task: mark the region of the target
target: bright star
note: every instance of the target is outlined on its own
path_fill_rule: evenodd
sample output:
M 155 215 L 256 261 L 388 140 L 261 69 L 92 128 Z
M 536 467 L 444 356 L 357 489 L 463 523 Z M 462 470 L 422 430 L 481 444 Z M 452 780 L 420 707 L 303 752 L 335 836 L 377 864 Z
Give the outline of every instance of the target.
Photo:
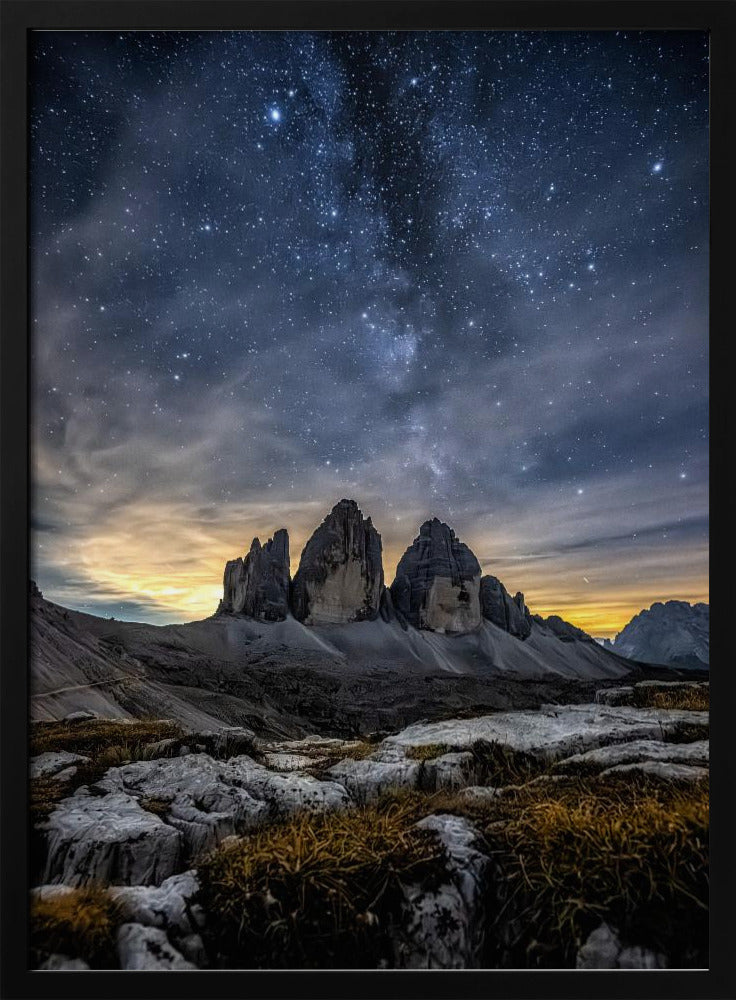
M 658 161 L 653 164 L 652 169 L 652 173 L 660 173 L 662 170 L 664 165 L 662 161 Z
M 275 107 L 270 109 L 269 115 L 272 121 L 276 122 L 280 121 L 282 116 L 281 111 Z

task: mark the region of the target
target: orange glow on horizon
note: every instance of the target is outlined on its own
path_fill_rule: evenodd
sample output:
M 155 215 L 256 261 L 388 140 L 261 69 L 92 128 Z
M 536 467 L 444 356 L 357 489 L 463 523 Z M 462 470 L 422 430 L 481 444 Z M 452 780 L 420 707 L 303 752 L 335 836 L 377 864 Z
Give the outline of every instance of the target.
M 46 594 L 52 601 L 73 606 L 128 602 L 141 610 L 138 619 L 177 622 L 196 620 L 212 616 L 222 595 L 222 579 L 225 562 L 245 553 L 256 535 L 264 542 L 277 527 L 290 525 L 291 575 L 297 570 L 300 552 L 322 515 L 322 504 L 310 503 L 270 510 L 265 516 L 262 508 L 239 509 L 227 520 L 195 523 L 186 505 L 155 505 L 139 502 L 113 514 L 104 525 L 97 526 L 70 551 L 68 546 L 50 554 L 57 569 L 66 569 L 70 577 L 84 576 L 90 585 L 83 593 L 59 588 Z M 499 566 L 483 561 L 483 572 L 499 576 L 511 595 L 521 589 L 531 612 L 542 616 L 557 615 L 597 637 L 614 637 L 635 614 L 659 600 L 709 601 L 707 572 L 694 568 L 687 578 L 675 579 L 664 566 L 628 585 L 621 583 L 622 570 L 604 564 L 582 574 L 573 563 L 562 558 L 541 562 L 510 562 L 499 556 Z M 393 580 L 398 559 L 417 532 L 413 530 L 401 545 L 384 545 L 384 566 L 387 584 Z M 483 538 L 473 540 L 472 548 L 483 548 Z M 274 526 L 264 531 L 262 526 L 265 520 Z

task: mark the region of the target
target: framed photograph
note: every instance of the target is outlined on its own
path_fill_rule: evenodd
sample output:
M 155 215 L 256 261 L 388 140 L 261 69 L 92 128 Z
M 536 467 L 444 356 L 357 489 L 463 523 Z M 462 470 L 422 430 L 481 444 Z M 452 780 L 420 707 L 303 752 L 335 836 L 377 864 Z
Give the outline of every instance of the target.
M 729 270 L 733 209 L 727 141 L 733 129 L 734 6 L 730 3 L 260 2 L 6 0 L 2 8 L 2 997 L 160 997 L 734 997 L 733 753 L 727 743 L 734 685 L 725 644 L 734 592 Z

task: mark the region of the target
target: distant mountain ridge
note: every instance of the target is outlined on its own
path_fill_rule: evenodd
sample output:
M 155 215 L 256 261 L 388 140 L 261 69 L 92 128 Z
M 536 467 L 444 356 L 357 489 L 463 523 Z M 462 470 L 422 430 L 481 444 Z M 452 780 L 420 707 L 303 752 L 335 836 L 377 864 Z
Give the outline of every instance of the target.
M 369 517 L 365 519 L 355 500 L 342 498 L 313 533 L 303 549 L 296 575 L 290 578 L 289 541 L 287 529 L 279 528 L 263 547 L 255 537 L 247 554 L 226 563 L 223 584 L 223 596 L 215 614 L 275 622 L 286 620 L 290 615 L 307 626 L 334 625 L 377 620 L 440 634 L 459 636 L 476 632 L 486 620 L 523 642 L 537 625 L 563 641 L 594 642 L 586 632 L 554 615 L 546 619 L 531 614 L 520 591 L 512 599 L 499 579 L 482 573 L 480 565 L 470 548 L 458 538 L 452 528 L 435 517 L 424 522 L 397 566 L 396 577 L 389 587 L 384 582 L 381 537 Z
M 690 668 L 703 668 L 709 666 L 709 605 L 705 603 L 690 604 L 685 601 L 671 600 L 666 602 L 657 602 L 633 617 L 612 643 L 603 643 L 604 647 L 625 657 L 643 662 Z
M 643 671 L 614 648 L 605 649 L 579 628 L 554 615 L 545 619 L 531 613 L 521 592 L 511 596 L 498 578 L 483 574 L 477 558 L 448 525 L 436 518 L 426 521 L 398 564 L 395 581 L 385 586 L 380 534 L 354 501 L 343 499 L 332 508 L 304 547 L 296 575 L 291 577 L 288 532 L 282 527 L 263 546 L 256 537 L 245 555 L 226 563 L 221 602 L 210 618 L 180 625 L 157 626 L 104 619 L 53 605 L 31 586 L 31 717 L 56 720 L 73 711 L 89 710 L 113 717 L 167 716 L 195 729 L 239 725 L 279 735 L 324 731 L 354 733 L 393 727 L 442 714 L 533 705 L 591 697 L 591 684 L 619 682 Z

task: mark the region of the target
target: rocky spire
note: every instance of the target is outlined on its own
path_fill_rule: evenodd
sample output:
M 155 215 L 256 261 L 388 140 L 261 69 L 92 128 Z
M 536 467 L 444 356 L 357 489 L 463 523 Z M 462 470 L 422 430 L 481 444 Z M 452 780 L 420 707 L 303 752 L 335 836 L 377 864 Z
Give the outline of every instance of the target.
M 524 602 L 524 595 L 519 591 L 512 600 L 501 581 L 494 576 L 489 575 L 482 577 L 480 583 L 480 601 L 481 613 L 484 618 L 518 638 L 524 640 L 531 634 L 532 626 L 531 616 Z
M 290 572 L 288 532 L 280 528 L 263 547 L 258 538 L 254 538 L 249 552 L 245 557 L 230 561 L 226 564 L 224 576 L 224 595 L 217 612 L 236 614 L 263 620 L 278 621 L 286 618 L 288 611 L 288 603 Z
M 418 536 L 404 554 L 398 565 L 396 578 L 391 586 L 391 598 L 396 611 L 414 626 L 446 633 L 465 633 L 478 627 L 481 621 L 479 600 L 480 566 L 472 551 L 455 537 L 454 530 L 434 517 L 422 525 Z
M 298 570 L 293 581 L 291 602 L 292 612 L 297 619 L 311 625 L 373 620 L 377 617 L 383 584 L 382 554 L 381 539 L 370 518 L 365 519 L 354 500 L 343 499 L 336 505 L 310 538 L 302 553 Z

